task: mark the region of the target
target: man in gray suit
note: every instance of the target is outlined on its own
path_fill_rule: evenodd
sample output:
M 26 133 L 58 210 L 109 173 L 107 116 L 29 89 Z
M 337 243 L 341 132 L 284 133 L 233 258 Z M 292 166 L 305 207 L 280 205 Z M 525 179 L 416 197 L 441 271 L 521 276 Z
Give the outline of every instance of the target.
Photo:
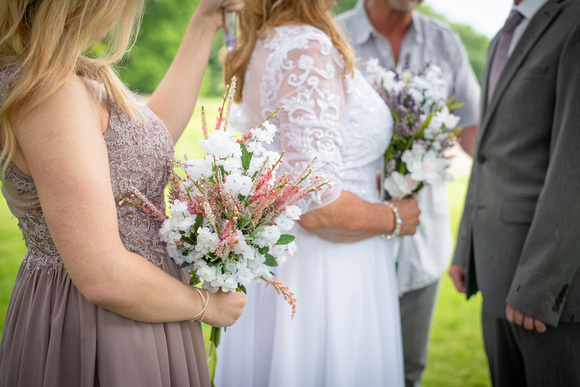
M 458 290 L 470 296 L 480 290 L 483 296 L 482 323 L 485 347 L 488 356 L 493 385 L 498 386 L 580 386 L 580 234 L 580 64 L 580 0 L 516 0 L 506 26 L 491 43 L 482 88 L 482 115 L 476 140 L 474 162 L 452 267 L 449 272 Z

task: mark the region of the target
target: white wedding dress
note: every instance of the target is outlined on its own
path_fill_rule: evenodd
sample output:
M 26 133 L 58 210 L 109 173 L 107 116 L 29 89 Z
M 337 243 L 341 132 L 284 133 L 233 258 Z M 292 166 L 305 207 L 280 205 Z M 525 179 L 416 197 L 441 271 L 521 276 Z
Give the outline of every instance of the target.
M 291 307 L 270 287 L 261 282 L 247 287 L 248 301 L 243 314 L 236 324 L 223 333 L 218 352 L 216 386 L 257 387 L 267 386 L 278 387 L 403 386 L 403 362 L 397 287 L 391 241 L 376 237 L 355 243 L 335 243 L 320 238 L 296 225 L 290 233 L 296 236 L 297 252 L 277 269 L 277 277 L 294 292 L 298 300 L 296 316 L 291 321 Z M 381 166 L 381 159 L 391 138 L 392 118 L 385 104 L 358 71 L 352 76 L 343 76 L 343 59 L 324 32 L 310 26 L 278 26 L 270 39 L 257 42 L 246 73 L 242 104 L 239 108 L 247 128 L 258 124 L 282 104 L 286 107 L 270 120 L 279 128 L 269 150 L 284 151 L 284 167 L 299 168 L 316 156 L 315 172 L 332 181 L 333 188 L 312 197 L 302 204 L 309 209 L 327 205 L 338 197 L 341 190 L 347 190 L 370 202 L 379 202 L 376 172 Z

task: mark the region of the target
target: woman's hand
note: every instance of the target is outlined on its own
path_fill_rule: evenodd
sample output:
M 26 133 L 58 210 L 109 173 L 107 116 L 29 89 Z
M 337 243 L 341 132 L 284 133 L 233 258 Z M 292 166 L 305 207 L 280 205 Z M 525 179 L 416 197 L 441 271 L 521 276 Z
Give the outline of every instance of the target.
M 197 9 L 194 17 L 199 18 L 200 23 L 207 23 L 206 26 L 211 30 L 215 32 L 216 31 L 223 26 L 223 12 L 239 12 L 244 6 L 244 0 L 202 0 Z
M 218 327 L 230 326 L 234 324 L 241 315 L 247 300 L 245 294 L 240 291 L 234 292 L 223 292 L 220 290 L 216 293 L 207 293 L 210 298 L 206 310 L 206 314 L 203 321 L 211 326 Z
M 417 226 L 419 225 L 419 217 L 421 212 L 418 206 L 418 204 L 415 198 L 411 197 L 412 198 L 408 198 L 400 200 L 395 200 L 391 201 L 398 209 L 402 222 L 401 229 L 399 234 L 400 236 L 411 235 L 415 234 Z

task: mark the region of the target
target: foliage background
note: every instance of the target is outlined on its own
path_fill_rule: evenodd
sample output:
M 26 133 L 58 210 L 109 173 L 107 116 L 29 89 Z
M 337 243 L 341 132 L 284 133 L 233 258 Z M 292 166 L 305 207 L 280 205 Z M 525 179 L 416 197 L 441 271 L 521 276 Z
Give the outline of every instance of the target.
M 141 28 L 135 46 L 119 68 L 120 77 L 135 91 L 147 94 L 153 91 L 170 65 L 189 22 L 191 15 L 199 4 L 199 0 L 148 0 Z M 489 42 L 486 36 L 476 32 L 469 26 L 463 24 L 451 23 L 442 15 L 437 13 L 427 6 L 421 5 L 418 11 L 447 23 L 457 32 L 464 44 L 476 76 L 481 79 L 487 46 Z M 220 49 L 223 45 L 223 33 L 220 29 L 214 42 L 207 70 L 202 85 L 201 94 L 205 96 L 217 96 L 222 95 L 224 90 L 223 86 L 215 87 L 224 84 L 222 77 L 222 64 L 220 60 Z M 350 9 L 355 5 L 356 0 L 340 0 L 333 9 L 333 13 L 340 13 Z

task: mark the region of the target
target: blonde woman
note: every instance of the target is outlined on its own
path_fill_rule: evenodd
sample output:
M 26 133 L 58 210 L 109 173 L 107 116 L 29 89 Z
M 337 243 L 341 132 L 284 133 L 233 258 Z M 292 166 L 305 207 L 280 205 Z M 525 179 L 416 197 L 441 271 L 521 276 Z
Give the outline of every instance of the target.
M 12 212 L 18 219 L 28 250 L 19 271 L 7 313 L 0 348 L 0 385 L 13 387 L 158 386 L 210 386 L 199 319 L 215 326 L 232 325 L 241 313 L 246 299 L 242 293 L 212 294 L 197 291 L 182 281 L 180 268 L 169 259 L 157 232 L 160 225 L 131 206 L 116 206 L 120 195 L 127 196 L 133 186 L 161 204 L 176 140 L 181 136 L 194 107 L 215 32 L 222 26 L 222 0 L 202 0 L 192 18 L 174 62 L 148 104 L 148 108 L 138 103 L 123 86 L 109 66 L 123 56 L 143 7 L 143 0 L 13 0 L 0 2 L 0 126 L 2 157 L 2 191 Z M 82 55 L 93 41 L 105 37 L 110 50 L 106 56 L 94 59 Z M 242 0 L 229 0 L 229 12 L 243 8 Z
M 403 370 L 397 289 L 391 241 L 381 236 L 414 234 L 420 212 L 414 199 L 380 203 L 376 174 L 391 136 L 392 118 L 385 104 L 354 68 L 351 49 L 340 34 L 327 9 L 335 2 L 325 0 L 247 0 L 240 16 L 238 48 L 226 57 L 225 78 L 237 75 L 241 84 L 240 118 L 249 128 L 282 104 L 286 107 L 271 120 L 280 129 L 268 149 L 285 153 L 285 166 L 303 165 L 316 156 L 315 172 L 329 179 L 334 187 L 309 199 L 304 206 L 306 211 L 294 231 L 298 252 L 278 269 L 278 276 L 296 295 L 298 303 L 296 317 L 291 322 L 289 306 L 270 289 L 259 285 L 248 290 L 248 303 L 241 319 L 223 335 L 218 360 L 217 386 L 403 386 Z M 396 227 L 397 215 L 402 221 L 400 231 Z

